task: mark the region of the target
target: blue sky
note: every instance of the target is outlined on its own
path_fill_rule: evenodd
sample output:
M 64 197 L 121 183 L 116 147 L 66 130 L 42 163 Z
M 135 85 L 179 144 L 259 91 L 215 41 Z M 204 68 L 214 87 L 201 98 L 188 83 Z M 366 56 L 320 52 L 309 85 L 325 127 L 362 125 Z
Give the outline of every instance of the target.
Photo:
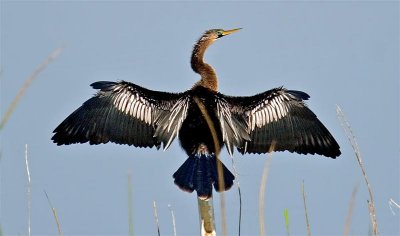
M 399 3 L 395 1 L 341 2 L 181 2 L 97 2 L 1 1 L 1 109 L 2 115 L 26 78 L 56 47 L 65 46 L 63 53 L 33 83 L 1 133 L 1 193 L 0 224 L 5 235 L 27 234 L 27 180 L 24 157 L 24 147 L 28 144 L 32 183 L 32 233 L 36 235 L 54 235 L 58 232 L 43 189 L 47 192 L 59 215 L 63 232 L 68 235 L 128 235 L 127 174 L 132 175 L 134 231 L 136 235 L 155 235 L 156 231 L 153 215 L 152 201 L 157 201 L 162 236 L 172 234 L 172 225 L 168 203 L 175 210 L 178 235 L 198 235 L 198 214 L 195 194 L 182 193 L 173 183 L 172 175 L 187 157 L 176 142 L 165 152 L 111 144 L 92 146 L 87 144 L 58 147 L 51 142 L 52 130 L 67 116 L 95 93 L 88 84 L 100 80 L 126 80 L 150 89 L 176 92 L 188 89 L 200 78 L 191 71 L 189 60 L 193 44 L 205 30 L 212 28 L 245 28 L 239 32 L 216 42 L 206 53 L 206 60 L 215 68 L 219 78 L 220 92 L 231 95 L 250 95 L 280 86 L 306 92 L 311 96 L 308 105 L 333 134 L 341 146 L 342 154 L 336 161 L 318 156 L 307 156 L 288 153 L 274 153 L 266 189 L 265 220 L 267 235 L 285 235 L 284 208 L 289 209 L 291 234 L 296 235 L 307 234 L 300 185 L 305 182 L 312 235 L 336 235 L 342 233 L 352 191 L 355 186 L 359 185 L 351 228 L 351 235 L 366 235 L 369 231 L 369 217 L 367 207 L 368 193 L 352 150 L 336 116 L 335 105 L 339 104 L 345 113 L 357 138 L 376 202 L 379 228 L 382 235 L 399 235 L 399 211 L 392 215 L 388 203 L 390 197 L 400 203 L 399 182 Z M 243 197 L 242 235 L 258 235 L 258 194 L 263 166 L 268 157 L 264 155 L 249 155 L 245 156 L 235 153 L 234 158 L 238 170 Z M 234 188 L 225 194 L 227 210 L 228 234 L 237 235 L 238 204 L 238 191 Z M 229 155 L 224 151 L 221 159 L 232 170 Z M 219 198 L 217 194 L 214 201 L 219 222 Z

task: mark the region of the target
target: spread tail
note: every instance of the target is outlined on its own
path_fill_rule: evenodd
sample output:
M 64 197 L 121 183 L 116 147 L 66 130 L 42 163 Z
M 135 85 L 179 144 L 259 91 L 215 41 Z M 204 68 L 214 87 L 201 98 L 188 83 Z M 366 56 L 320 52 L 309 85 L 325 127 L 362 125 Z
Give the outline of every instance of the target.
M 177 186 L 183 190 L 188 192 L 192 192 L 196 190 L 198 197 L 204 199 L 209 199 L 212 195 L 212 185 L 217 192 L 221 190 L 225 191 L 231 188 L 233 184 L 234 176 L 225 166 L 221 161 L 216 158 L 215 154 L 193 154 L 189 156 L 189 157 L 173 175 L 174 181 Z M 220 163 L 222 167 L 223 173 L 224 186 L 220 189 L 218 178 L 218 168 L 217 163 Z

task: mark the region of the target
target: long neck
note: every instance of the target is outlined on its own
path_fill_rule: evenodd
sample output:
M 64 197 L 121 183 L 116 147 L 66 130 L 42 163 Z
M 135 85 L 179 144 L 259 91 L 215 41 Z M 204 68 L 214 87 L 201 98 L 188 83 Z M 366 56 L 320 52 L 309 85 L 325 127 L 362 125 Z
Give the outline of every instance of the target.
M 200 39 L 196 44 L 194 47 L 191 59 L 191 66 L 194 71 L 199 74 L 200 74 L 201 78 L 193 87 L 202 86 L 214 91 L 218 91 L 218 82 L 216 74 L 213 67 L 203 61 L 205 51 L 212 42 L 208 40 L 204 40 Z

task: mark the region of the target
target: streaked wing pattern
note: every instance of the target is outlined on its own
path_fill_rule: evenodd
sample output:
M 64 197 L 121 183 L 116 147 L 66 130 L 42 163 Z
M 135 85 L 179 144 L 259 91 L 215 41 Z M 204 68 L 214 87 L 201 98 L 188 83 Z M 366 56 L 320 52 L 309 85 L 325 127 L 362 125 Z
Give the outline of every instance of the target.
M 249 134 L 247 130 L 247 126 L 248 126 L 246 122 L 243 118 L 243 116 L 231 112 L 231 105 L 225 99 L 221 96 L 216 99 L 217 105 L 217 113 L 219 118 L 223 140 L 225 144 L 229 154 L 232 155 L 233 153 L 234 146 L 239 147 L 244 146 L 246 141 L 251 141 Z
M 285 151 L 296 152 L 302 154 L 318 154 L 334 158 L 340 155 L 339 147 L 337 143 L 330 133 L 311 110 L 304 104 L 303 100 L 307 100 L 309 97 L 306 93 L 299 91 L 287 90 L 283 88 L 276 88 L 254 96 L 246 97 L 232 97 L 221 95 L 229 105 L 231 113 L 238 115 L 243 114 L 242 119 L 234 119 L 239 121 L 237 123 L 247 123 L 247 130 L 250 140 L 243 135 L 241 139 L 245 140 L 244 145 L 236 145 L 240 153 L 266 153 L 270 151 Z
M 186 93 L 169 93 L 149 90 L 128 82 L 113 82 L 102 81 L 96 82 L 91 85 L 94 89 L 101 89 L 98 93 L 87 101 L 79 108 L 64 120 L 54 131 L 53 141 L 59 145 L 77 143 L 84 143 L 97 144 L 111 142 L 123 144 L 133 145 L 137 147 L 159 147 L 163 142 L 165 149 L 171 143 L 178 133 L 181 124 L 186 116 L 188 99 L 185 97 Z
M 154 135 L 159 140 L 163 142 L 164 150 L 165 150 L 169 147 L 176 136 L 177 136 L 182 124 L 185 119 L 187 115 L 189 105 L 190 97 L 188 96 L 183 96 L 177 100 L 169 110 L 163 110 L 157 115 L 155 124 L 156 123 L 157 127 Z

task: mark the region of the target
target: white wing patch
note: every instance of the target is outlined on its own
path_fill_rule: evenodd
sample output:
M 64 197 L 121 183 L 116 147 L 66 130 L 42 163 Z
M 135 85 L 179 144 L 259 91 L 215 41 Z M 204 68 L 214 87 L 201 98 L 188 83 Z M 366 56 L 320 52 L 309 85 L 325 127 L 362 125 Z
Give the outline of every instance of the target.
M 170 110 L 163 111 L 155 118 L 155 122 L 157 126 L 154 136 L 162 140 L 167 140 L 166 142 L 164 141 L 164 150 L 166 150 L 171 144 L 174 139 L 178 134 L 183 122 L 186 118 L 189 105 L 189 97 L 185 96 L 187 97 L 183 97 L 176 102 Z
M 257 106 L 251 110 L 247 112 L 248 119 L 250 131 L 253 131 L 256 127 L 259 128 L 269 123 L 275 122 L 284 117 L 288 114 L 289 110 L 288 104 L 287 102 L 291 100 L 290 95 L 282 91 L 272 94 L 264 100 Z
M 189 97 L 186 96 L 179 99 L 169 108 L 156 106 L 144 98 L 135 90 L 129 87 L 115 86 L 114 90 L 117 94 L 113 100 L 113 105 L 120 111 L 149 125 L 154 125 L 156 128 L 153 137 L 159 141 L 163 142 L 165 151 L 170 146 L 172 142 L 178 134 L 183 122 L 185 119 L 187 114 L 189 103 Z
M 116 86 L 115 91 L 118 89 L 119 93 L 113 100 L 113 105 L 120 111 L 126 114 L 136 118 L 148 124 L 152 124 L 154 119 L 152 111 L 154 110 L 153 105 L 148 102 L 144 99 L 137 93 L 133 93 L 127 89 L 122 89 L 118 86 Z
M 235 122 L 232 116 L 231 110 L 227 102 L 221 99 L 217 99 L 217 111 L 219 119 L 224 142 L 226 145 L 228 152 L 232 157 L 234 145 L 239 146 L 243 142 L 243 138 L 250 141 L 250 137 L 246 130 L 245 126 L 239 122 Z

